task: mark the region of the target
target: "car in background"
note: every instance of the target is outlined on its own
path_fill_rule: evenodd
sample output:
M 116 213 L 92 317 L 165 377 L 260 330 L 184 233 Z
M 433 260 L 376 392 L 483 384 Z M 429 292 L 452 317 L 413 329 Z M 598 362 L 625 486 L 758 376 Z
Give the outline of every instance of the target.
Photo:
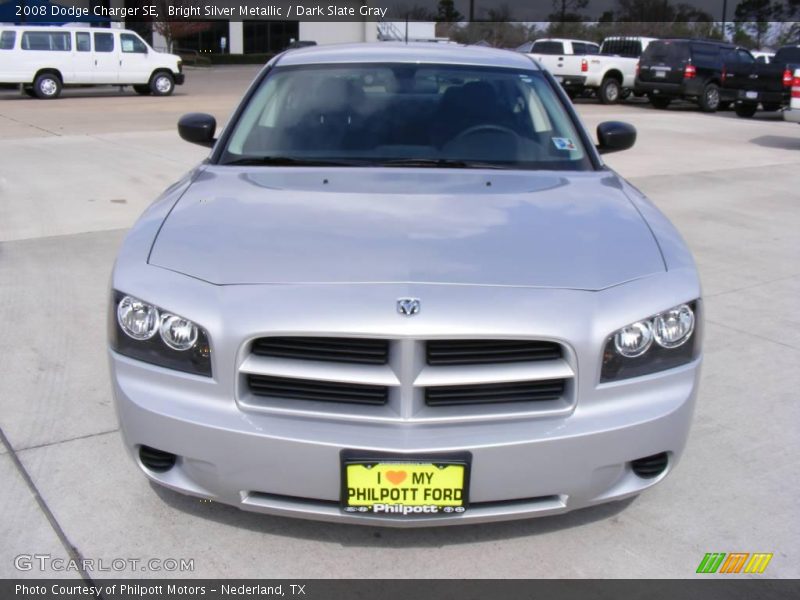
M 28 95 L 42 99 L 58 98 L 64 86 L 114 85 L 119 86 L 131 85 L 138 94 L 163 96 L 172 95 L 176 85 L 183 84 L 182 60 L 179 56 L 155 51 L 136 32 L 122 29 L 105 29 L 82 27 L 23 26 L 0 25 L 0 84 L 19 84 Z
M 618 121 L 599 123 L 595 143 L 552 75 L 522 54 L 473 46 L 380 43 L 311 47 L 279 54 L 261 71 L 218 138 L 214 116 L 192 112 L 177 125 L 182 138 L 210 149 L 210 155 L 148 208 L 120 247 L 110 283 L 108 352 L 115 403 L 126 449 L 144 477 L 179 492 L 257 512 L 355 524 L 403 527 L 467 524 L 551 515 L 637 495 L 664 480 L 680 461 L 692 420 L 702 361 L 703 304 L 697 268 L 680 234 L 656 206 L 603 162 L 603 154 L 632 147 L 636 129 Z
M 551 38 L 535 40 L 530 45 L 530 49 L 525 53 L 537 60 L 555 77 L 572 98 L 583 91 L 588 71 L 588 55 L 595 55 L 599 53 L 600 46 L 593 42 L 582 40 Z
M 787 121 L 800 124 L 800 67 L 794 73 L 791 91 L 790 105 L 784 112 L 784 119 Z
M 600 52 L 597 56 L 588 57 L 588 69 L 585 75 L 584 88 L 595 92 L 601 103 L 606 104 L 614 104 L 625 98 L 633 91 L 635 80 L 637 64 L 642 53 L 655 38 L 639 37 L 619 37 L 607 37 L 601 45 Z
M 774 58 L 775 54 L 774 52 L 762 51 L 750 51 L 757 63 L 766 64 L 771 63 Z
M 738 116 L 745 118 L 752 117 L 756 112 L 760 103 L 765 111 L 776 111 L 789 106 L 795 69 L 800 68 L 800 45 L 789 45 L 779 49 L 770 63 L 766 64 L 755 62 L 736 70 L 735 74 L 728 74 L 726 78 L 726 84 L 736 90 L 735 109 Z
M 737 50 L 736 46 L 724 42 L 686 39 L 670 39 L 651 42 L 643 53 L 639 62 L 639 68 L 634 87 L 636 93 L 647 95 L 654 107 L 663 109 L 668 107 L 672 100 L 682 99 L 697 103 L 703 112 L 713 112 L 727 107 L 737 97 L 734 90 L 722 87 L 722 77 L 724 65 L 728 56 Z

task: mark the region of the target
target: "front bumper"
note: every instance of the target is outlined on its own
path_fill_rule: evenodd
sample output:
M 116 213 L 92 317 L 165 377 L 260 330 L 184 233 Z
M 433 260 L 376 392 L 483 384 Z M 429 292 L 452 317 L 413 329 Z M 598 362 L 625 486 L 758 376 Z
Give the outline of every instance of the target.
M 596 386 L 589 403 L 579 401 L 569 416 L 508 419 L 470 423 L 363 423 L 243 411 L 233 399 L 221 403 L 219 386 L 211 379 L 173 372 L 110 352 L 113 391 L 125 445 L 145 474 L 153 481 L 180 492 L 258 512 L 319 520 L 401 527 L 465 524 L 549 515 L 633 496 L 662 480 L 679 459 L 687 438 L 699 376 L 700 358 L 683 367 L 640 378 Z M 340 451 L 347 449 L 386 453 L 413 460 L 414 455 L 463 451 L 471 453 L 470 508 L 461 514 L 407 517 L 348 514 L 340 509 Z M 143 466 L 137 457 L 140 444 L 177 454 L 177 465 L 165 473 L 154 473 Z M 630 468 L 631 460 L 667 451 L 670 459 L 666 471 L 651 479 L 640 478 Z

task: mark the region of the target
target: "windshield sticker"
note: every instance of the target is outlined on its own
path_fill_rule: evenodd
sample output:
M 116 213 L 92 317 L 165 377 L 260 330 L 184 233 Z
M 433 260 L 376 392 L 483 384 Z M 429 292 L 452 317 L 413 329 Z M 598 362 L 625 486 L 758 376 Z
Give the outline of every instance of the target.
M 552 140 L 556 148 L 560 150 L 572 151 L 577 149 L 571 139 L 567 138 L 554 137 Z

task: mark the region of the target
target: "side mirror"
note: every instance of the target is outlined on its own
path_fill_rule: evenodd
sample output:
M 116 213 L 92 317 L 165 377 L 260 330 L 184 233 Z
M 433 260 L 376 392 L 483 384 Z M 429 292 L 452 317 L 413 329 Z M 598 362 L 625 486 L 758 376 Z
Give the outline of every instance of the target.
M 626 150 L 630 148 L 634 145 L 637 136 L 636 129 L 631 125 L 627 123 L 616 121 L 601 122 L 597 127 L 597 135 L 598 141 L 597 150 L 602 154 Z
M 211 115 L 203 113 L 190 113 L 181 117 L 178 123 L 178 131 L 181 138 L 188 142 L 208 147 L 212 147 L 216 141 L 214 137 L 216 128 L 216 119 Z

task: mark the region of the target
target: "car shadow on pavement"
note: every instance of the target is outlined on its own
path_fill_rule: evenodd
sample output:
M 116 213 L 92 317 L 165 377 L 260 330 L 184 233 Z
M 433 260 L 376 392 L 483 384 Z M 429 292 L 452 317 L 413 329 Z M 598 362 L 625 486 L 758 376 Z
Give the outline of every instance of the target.
M 534 536 L 585 525 L 598 521 L 609 520 L 613 523 L 618 521 L 618 515 L 635 501 L 635 497 L 574 511 L 566 514 L 503 522 L 424 528 L 396 528 L 323 522 L 275 516 L 245 511 L 232 506 L 206 501 L 178 493 L 151 482 L 150 486 L 163 502 L 172 508 L 202 519 L 208 519 L 225 525 L 268 534 L 324 542 L 334 542 L 346 547 L 382 547 L 415 548 L 436 547 Z
M 800 136 L 787 136 L 765 135 L 750 140 L 750 143 L 764 147 L 791 150 L 800 150 Z

